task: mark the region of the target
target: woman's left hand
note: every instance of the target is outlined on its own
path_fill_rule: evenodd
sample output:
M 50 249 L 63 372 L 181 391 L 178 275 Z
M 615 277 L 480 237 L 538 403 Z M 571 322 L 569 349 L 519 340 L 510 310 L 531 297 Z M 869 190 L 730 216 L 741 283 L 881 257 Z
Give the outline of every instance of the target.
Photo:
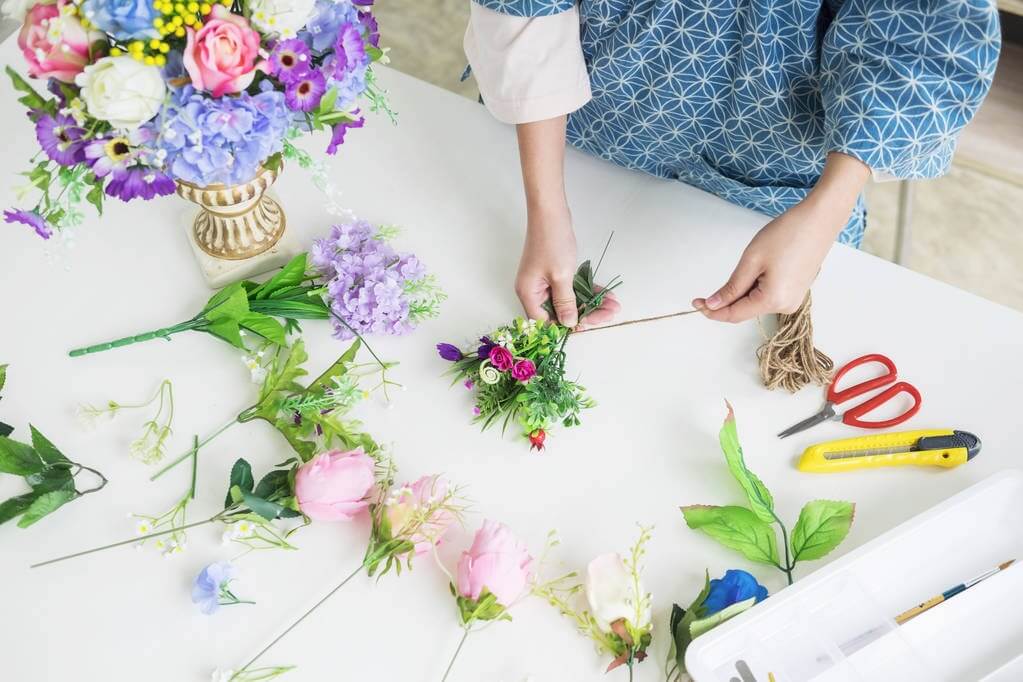
M 855 158 L 839 153 L 830 153 L 819 182 L 805 199 L 763 227 L 746 248 L 729 280 L 710 297 L 694 299 L 691 304 L 711 319 L 735 323 L 745 321 L 763 314 L 794 312 L 801 304 L 833 242 L 847 223 L 857 198 L 869 176 L 869 168 Z

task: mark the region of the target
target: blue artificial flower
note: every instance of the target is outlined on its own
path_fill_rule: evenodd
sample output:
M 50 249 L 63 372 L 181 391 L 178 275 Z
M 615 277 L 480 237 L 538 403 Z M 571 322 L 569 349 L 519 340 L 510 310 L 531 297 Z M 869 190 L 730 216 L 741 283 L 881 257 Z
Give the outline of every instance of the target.
M 736 603 L 756 597 L 756 604 L 768 597 L 768 590 L 758 583 L 754 577 L 746 571 L 732 569 L 726 571 L 725 575 L 719 579 L 710 580 L 710 589 L 706 598 L 703 603 L 704 611 L 703 618 L 712 615 Z
M 122 41 L 160 37 L 159 31 L 154 27 L 153 20 L 162 15 L 155 9 L 151 0 L 85 0 L 83 8 L 85 16 L 101 30 Z
M 228 562 L 216 562 L 203 568 L 196 577 L 193 584 L 191 598 L 193 603 L 198 604 L 203 614 L 210 615 L 216 612 L 221 605 L 221 597 L 223 592 L 227 590 L 229 584 L 235 573 L 233 565 Z
M 304 41 L 315 51 L 319 53 L 329 50 L 335 44 L 341 25 L 347 23 L 357 23 L 359 19 L 359 13 L 355 6 L 348 1 L 317 0 L 313 13 L 303 30 L 297 36 Z
M 188 85 L 172 93 L 171 99 L 154 122 L 157 147 L 166 153 L 166 169 L 175 178 L 202 186 L 218 183 L 233 185 L 250 181 L 266 159 L 282 149 L 284 137 L 294 115 L 287 107 L 283 93 L 269 89 L 253 95 L 243 92 L 233 97 L 211 98 Z

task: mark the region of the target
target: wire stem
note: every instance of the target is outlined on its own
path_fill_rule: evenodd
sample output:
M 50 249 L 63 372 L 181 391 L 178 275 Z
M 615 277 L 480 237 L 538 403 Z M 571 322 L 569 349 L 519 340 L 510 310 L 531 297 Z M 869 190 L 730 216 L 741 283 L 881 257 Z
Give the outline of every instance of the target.
M 572 334 L 578 334 L 607 329 L 662 320 L 688 315 L 699 312 L 697 309 L 689 310 L 645 318 L 635 319 L 597 327 L 586 328 L 581 330 L 573 331 Z
M 253 657 L 234 674 L 231 678 L 233 680 L 246 671 L 261 657 L 338 591 L 342 588 L 352 579 L 362 571 L 364 567 L 361 563 L 356 569 L 296 620 Z
M 466 641 L 470 631 L 468 627 L 465 627 L 463 634 L 442 678 L 440 682 L 446 682 L 453 668 L 455 662 Z
M 151 476 L 149 480 L 154 481 L 165 473 L 193 455 L 197 459 L 198 450 L 202 447 L 206 445 L 229 428 L 239 421 L 235 418 L 226 423 L 212 434 L 201 441 L 197 443 L 193 442 L 193 447 L 178 457 Z

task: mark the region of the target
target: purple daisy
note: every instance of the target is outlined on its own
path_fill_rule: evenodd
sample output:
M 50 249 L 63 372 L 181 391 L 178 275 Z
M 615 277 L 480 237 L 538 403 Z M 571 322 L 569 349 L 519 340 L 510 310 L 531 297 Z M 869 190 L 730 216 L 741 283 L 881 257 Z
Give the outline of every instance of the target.
M 326 154 L 333 155 L 336 153 L 338 147 L 343 144 L 346 132 L 350 128 L 360 128 L 364 126 L 365 119 L 361 117 L 354 120 L 342 121 L 333 126 L 331 140 L 326 150 Z
M 107 139 L 97 139 L 87 144 L 84 149 L 85 160 L 90 164 L 95 175 L 100 178 L 105 177 L 111 173 L 119 174 L 127 171 L 128 165 L 135 158 L 130 141 L 124 137 L 115 137 Z
M 296 38 L 278 42 L 271 53 L 269 61 L 272 75 L 276 76 L 280 81 L 286 84 L 294 82 L 302 77 L 310 70 L 311 52 L 305 42 Z
M 4 212 L 5 223 L 19 223 L 33 228 L 38 235 L 43 239 L 49 239 L 52 235 L 52 230 L 43 217 L 34 211 L 18 210 L 8 210 Z
M 38 117 L 35 128 L 36 135 L 40 146 L 50 159 L 62 166 L 71 166 L 83 162 L 84 158 L 82 137 L 84 130 L 78 126 L 72 117 L 59 113 L 56 118 L 45 114 Z
M 368 63 L 361 27 L 357 24 L 349 22 L 340 26 L 334 47 L 334 77 L 339 80 L 344 80 L 347 75 L 356 69 Z
M 136 166 L 124 171 L 114 173 L 112 179 L 107 185 L 105 191 L 108 196 L 115 197 L 127 202 L 140 197 L 148 201 L 155 196 L 162 196 L 174 193 L 176 187 L 174 182 L 167 174 L 151 168 L 140 166 Z
M 323 74 L 316 70 L 309 70 L 294 81 L 288 84 L 285 91 L 285 98 L 287 106 L 293 110 L 307 112 L 319 106 L 321 100 L 326 90 L 326 80 Z

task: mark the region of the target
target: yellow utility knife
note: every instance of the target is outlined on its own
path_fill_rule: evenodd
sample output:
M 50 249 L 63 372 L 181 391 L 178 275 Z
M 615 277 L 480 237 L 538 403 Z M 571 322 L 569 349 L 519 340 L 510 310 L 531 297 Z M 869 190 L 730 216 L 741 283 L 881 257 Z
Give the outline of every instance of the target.
M 937 430 L 922 430 L 857 437 L 814 445 L 806 449 L 798 464 L 798 470 L 806 472 L 829 473 L 871 468 L 912 465 L 952 468 L 968 462 L 979 453 L 981 446 L 980 439 L 972 433 L 958 430 L 941 429 Z

